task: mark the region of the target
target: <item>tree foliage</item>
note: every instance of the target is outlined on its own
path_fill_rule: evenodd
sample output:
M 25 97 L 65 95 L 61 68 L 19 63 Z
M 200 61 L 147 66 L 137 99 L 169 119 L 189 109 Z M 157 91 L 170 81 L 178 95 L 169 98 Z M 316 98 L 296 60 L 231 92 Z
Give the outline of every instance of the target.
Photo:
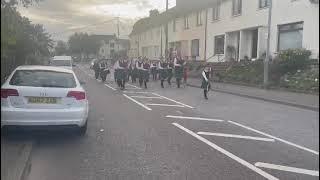
M 58 41 L 56 46 L 55 47 L 54 54 L 58 56 L 60 55 L 64 55 L 68 54 L 68 47 L 66 42 L 59 40 L 61 41 Z
M 69 37 L 68 43 L 69 47 L 69 51 L 74 54 L 83 54 L 87 56 L 90 54 L 96 54 L 98 51 L 101 44 L 100 44 L 99 40 L 97 40 L 91 35 L 86 34 L 88 33 L 75 33 Z

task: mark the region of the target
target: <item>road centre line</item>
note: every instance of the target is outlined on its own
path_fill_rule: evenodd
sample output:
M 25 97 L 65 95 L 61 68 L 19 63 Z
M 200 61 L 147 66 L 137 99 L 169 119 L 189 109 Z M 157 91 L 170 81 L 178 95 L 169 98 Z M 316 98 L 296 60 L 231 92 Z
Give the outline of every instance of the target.
M 277 170 L 291 172 L 296 173 L 309 175 L 314 176 L 319 176 L 319 171 L 310 170 L 299 168 L 292 167 L 279 165 L 267 163 L 260 162 L 256 162 L 258 163 L 255 163 L 255 166 L 264 168 Z
M 139 102 L 134 99 L 130 97 L 125 94 L 123 94 L 125 97 L 139 105 L 144 108 L 150 111 L 152 110 L 152 109 Z
M 134 85 L 128 83 L 127 85 L 132 86 L 130 87 L 135 87 L 137 89 L 142 89 Z
M 234 138 L 247 139 L 253 140 L 264 141 L 272 142 L 276 141 L 274 139 L 266 138 L 257 137 L 249 136 L 238 135 L 232 134 L 217 133 L 205 132 L 199 132 L 196 134 L 205 135 L 213 136 L 228 137 Z
M 170 118 L 183 119 L 197 120 L 204 121 L 220 122 L 225 121 L 223 120 L 217 119 L 205 118 L 197 117 L 193 117 L 179 116 L 167 115 L 166 117 Z
M 319 155 L 319 152 L 310 149 L 296 144 L 282 139 L 260 131 L 247 126 L 241 124 L 236 122 L 231 121 L 227 121 L 233 124 L 244 128 L 252 131 L 257 133 L 268 137 L 282 142 L 295 147 L 312 153 L 318 155 Z
M 116 89 L 106 84 L 104 84 L 105 86 L 115 91 L 116 91 Z
M 184 106 L 190 108 L 195 108 L 193 107 L 180 102 L 174 100 L 164 96 L 162 96 L 156 93 L 151 93 L 155 95 L 163 98 L 176 103 Z
M 123 91 L 123 93 L 136 93 L 145 94 L 149 94 L 151 92 L 146 92 L 132 91 Z
M 174 107 L 184 107 L 186 106 L 179 105 L 165 104 L 158 104 L 150 103 L 152 104 L 147 104 L 145 105 L 152 106 L 161 106 Z
M 129 97 L 135 98 L 148 99 L 163 99 L 161 97 L 155 96 L 131 96 Z
M 194 132 L 184 127 L 177 123 L 171 123 L 175 126 L 182 130 L 191 135 L 197 139 L 205 143 L 216 150 L 234 160 L 246 167 L 257 173 L 266 178 L 269 180 L 279 180 L 279 179 L 258 168 L 255 166 L 237 156 L 222 148 L 206 139 L 200 136 Z

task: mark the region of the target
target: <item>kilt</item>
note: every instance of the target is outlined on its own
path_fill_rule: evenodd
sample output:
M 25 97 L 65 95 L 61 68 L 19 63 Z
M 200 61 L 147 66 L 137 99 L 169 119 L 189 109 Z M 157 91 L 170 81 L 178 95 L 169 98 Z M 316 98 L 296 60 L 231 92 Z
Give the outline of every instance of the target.
M 149 80 L 149 71 L 147 70 L 143 70 L 143 80 L 148 82 Z
M 114 71 L 114 76 L 115 80 L 119 79 L 119 71 L 120 70 L 116 69 Z
M 173 74 L 173 70 L 171 69 L 167 69 L 167 76 L 168 78 L 172 78 Z
M 157 72 L 157 71 L 156 67 L 152 67 L 151 70 L 151 74 L 156 74 Z
M 202 80 L 201 88 L 204 89 L 208 89 L 206 88 L 210 89 L 211 87 L 210 82 L 205 81 L 205 79 Z
M 182 66 L 179 66 L 175 67 L 175 77 L 178 79 L 182 79 L 183 77 L 183 67 Z
M 168 72 L 167 74 L 167 69 L 159 69 L 160 78 L 161 80 L 165 80 L 167 78 Z
M 127 73 L 125 69 L 119 69 L 118 72 L 118 78 L 116 79 L 121 80 L 126 80 L 127 78 Z

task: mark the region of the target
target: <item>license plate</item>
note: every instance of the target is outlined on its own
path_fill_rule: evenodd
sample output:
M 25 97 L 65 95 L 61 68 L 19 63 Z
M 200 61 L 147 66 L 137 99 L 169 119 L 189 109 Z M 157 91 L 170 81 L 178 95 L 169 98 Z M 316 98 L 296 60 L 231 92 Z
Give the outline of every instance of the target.
M 34 104 L 55 104 L 57 103 L 57 99 L 56 98 L 48 97 L 29 97 L 28 102 Z

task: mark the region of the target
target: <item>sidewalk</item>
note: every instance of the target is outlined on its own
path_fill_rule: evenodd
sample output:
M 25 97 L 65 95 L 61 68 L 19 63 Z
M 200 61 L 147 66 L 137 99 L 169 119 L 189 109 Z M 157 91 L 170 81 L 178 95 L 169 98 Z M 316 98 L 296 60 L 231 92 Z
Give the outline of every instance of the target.
M 32 147 L 32 143 L 28 141 L 29 142 L 14 141 L 8 140 L 2 137 L 1 138 L 1 179 L 8 180 L 20 180 L 24 178 L 26 172 L 26 168 L 30 159 L 29 158 L 31 151 Z
M 266 90 L 258 88 L 245 86 L 236 85 L 224 83 L 217 83 L 215 82 L 210 84 L 213 90 L 218 92 L 227 93 L 240 96 L 252 98 L 267 101 L 282 104 L 298 107 L 315 111 L 319 111 L 319 95 L 314 95 L 298 93 L 289 92 L 272 90 Z M 187 80 L 189 86 L 196 87 L 200 88 L 202 79 L 191 78 Z

